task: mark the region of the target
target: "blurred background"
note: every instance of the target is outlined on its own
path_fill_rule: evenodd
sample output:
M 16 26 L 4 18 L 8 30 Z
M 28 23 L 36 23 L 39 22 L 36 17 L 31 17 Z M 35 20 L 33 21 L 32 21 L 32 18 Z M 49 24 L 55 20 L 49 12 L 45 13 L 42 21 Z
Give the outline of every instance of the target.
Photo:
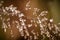
M 46 10 L 50 13 L 46 16 L 49 18 L 53 18 L 54 19 L 54 23 L 56 23 L 56 24 L 60 22 L 60 0 L 30 0 L 31 1 L 31 6 L 32 8 L 35 7 L 39 8 L 42 12 L 42 10 Z M 4 6 L 8 6 L 12 4 L 18 8 L 16 9 L 23 11 L 21 12 L 25 12 L 24 9 L 26 2 L 29 1 L 29 0 L 0 0 L 0 1 L 4 1 L 4 5 L 3 3 Z M 5 40 L 6 39 L 5 36 L 6 36 L 1 28 L 2 25 L 0 20 L 0 40 Z M 25 15 L 29 15 L 28 16 L 30 15 L 26 13 Z M 32 15 L 31 13 L 30 16 Z

